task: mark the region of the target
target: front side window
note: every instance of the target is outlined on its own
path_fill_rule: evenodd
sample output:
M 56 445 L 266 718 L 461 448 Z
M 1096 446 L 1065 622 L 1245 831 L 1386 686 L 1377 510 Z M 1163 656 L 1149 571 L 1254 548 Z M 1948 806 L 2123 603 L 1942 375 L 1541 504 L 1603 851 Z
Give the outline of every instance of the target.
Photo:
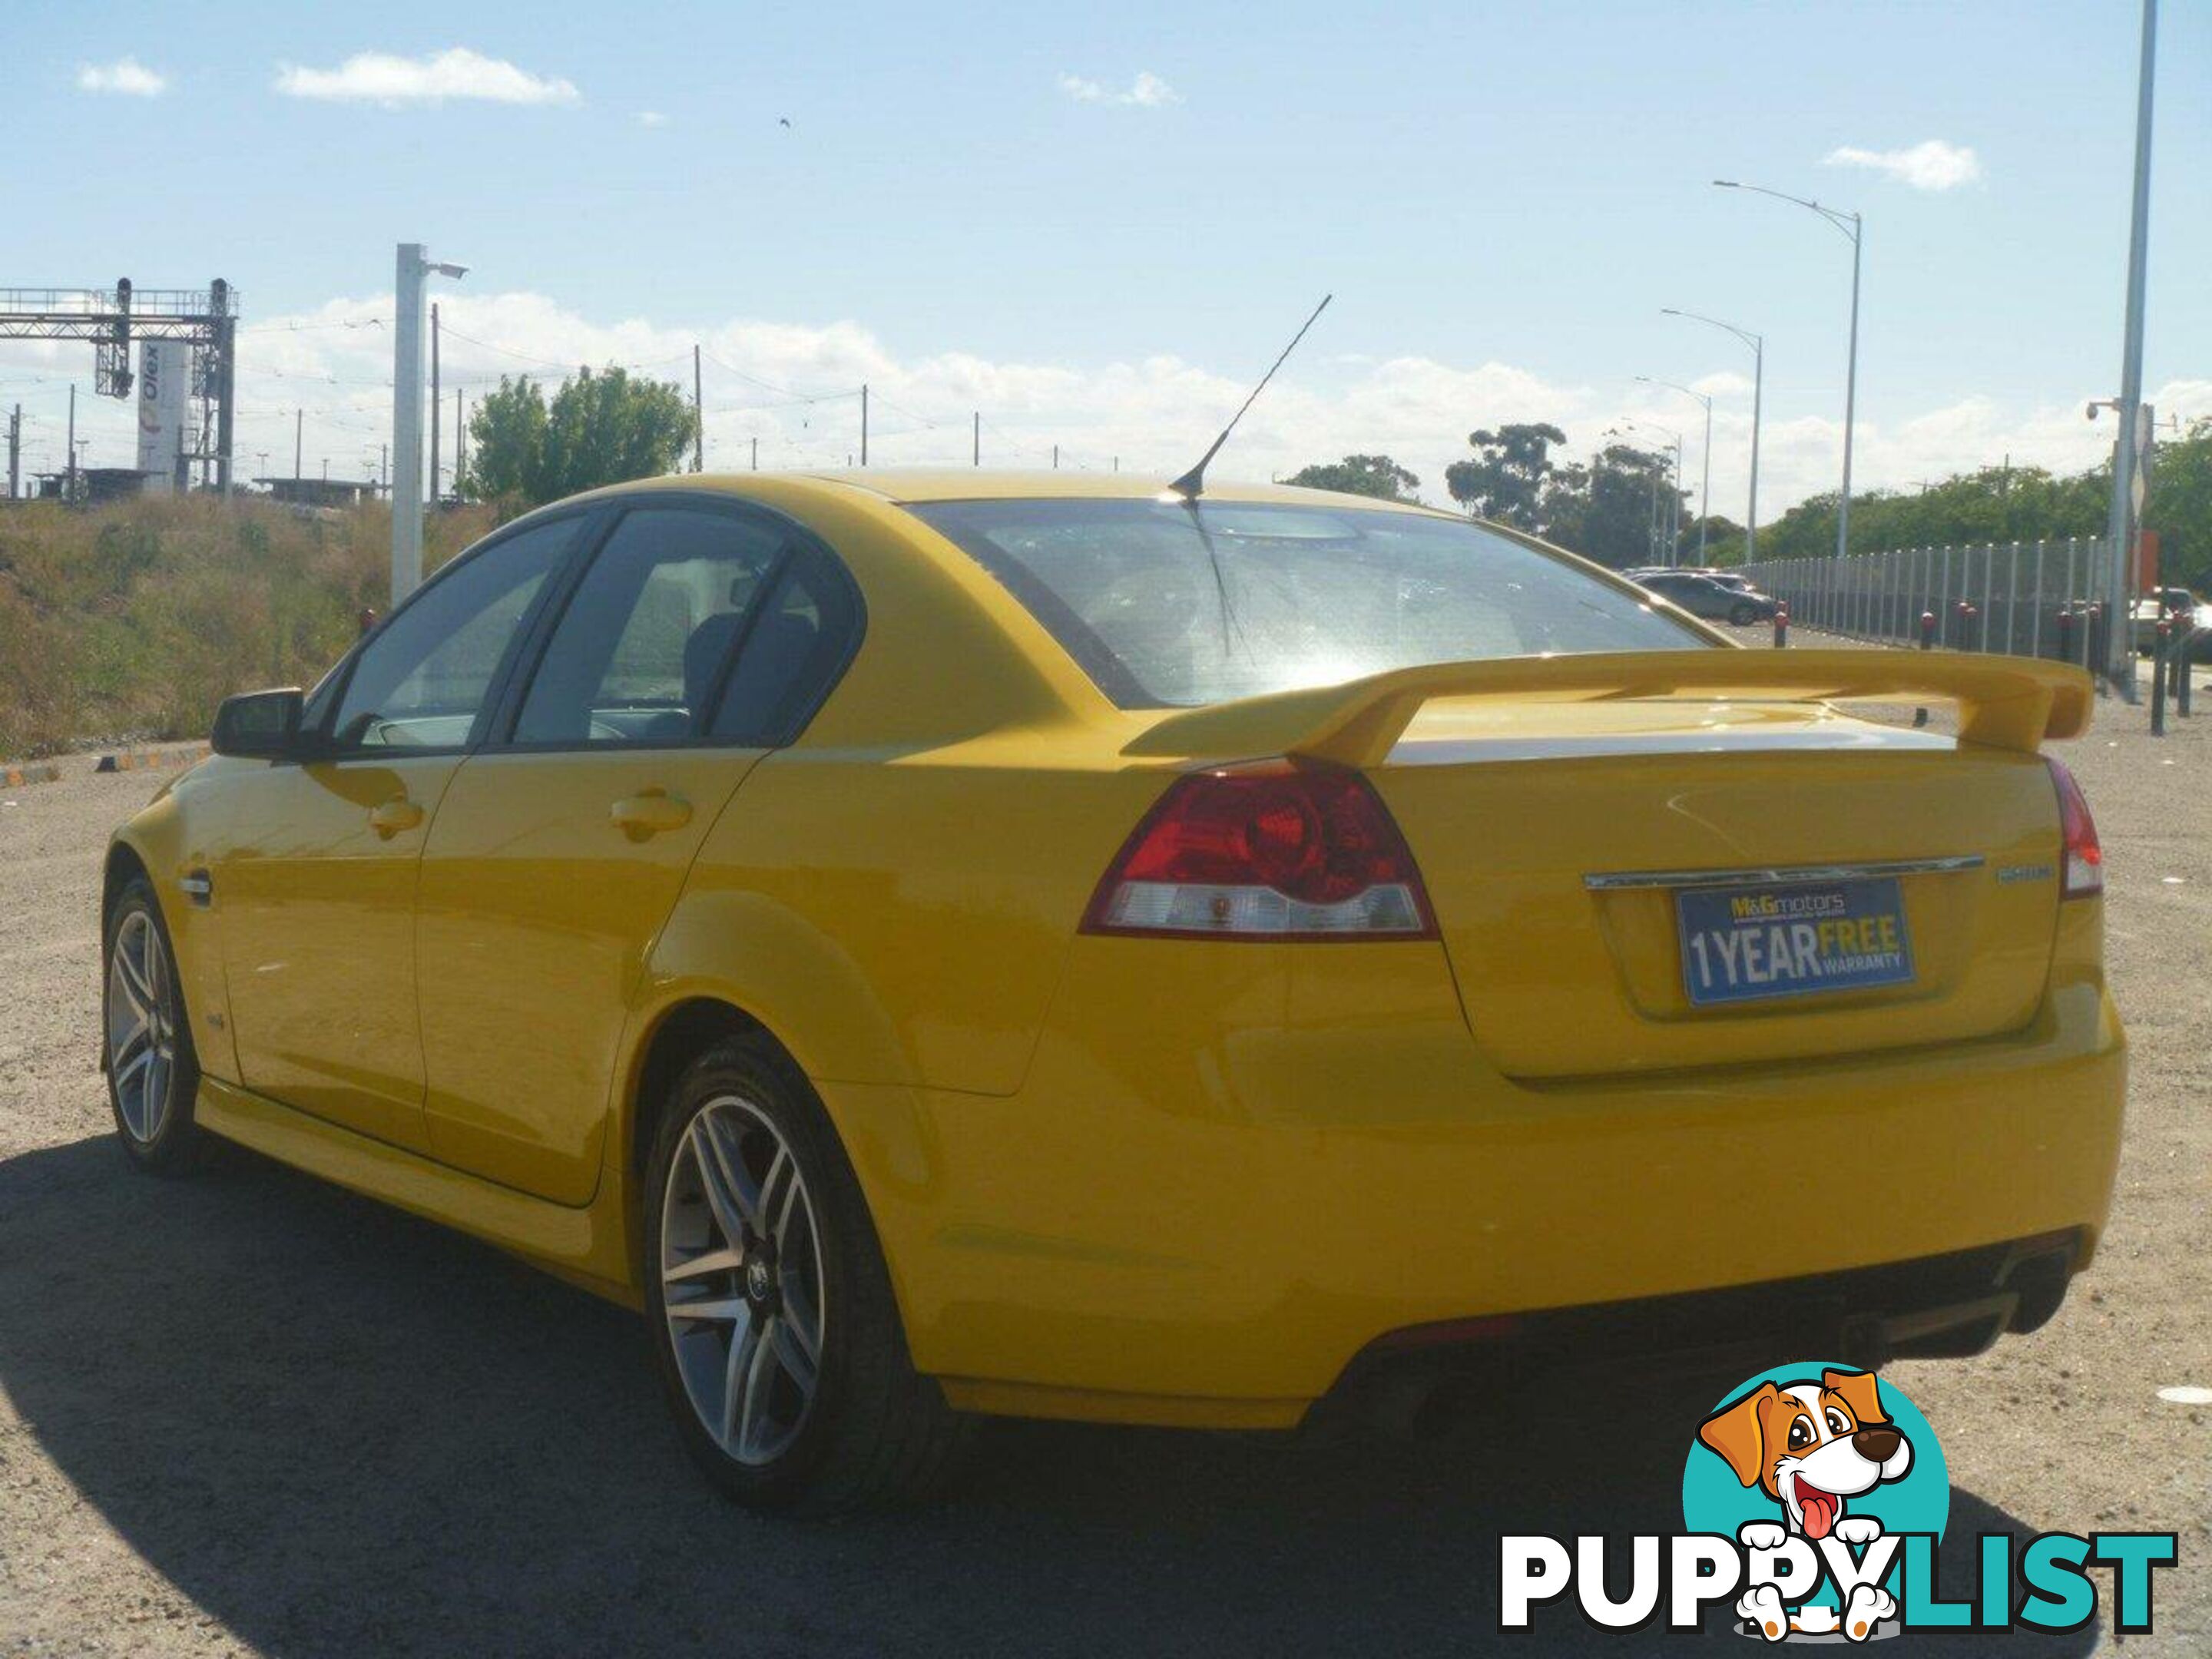
M 576 589 L 534 675 L 514 735 L 514 743 L 570 746 L 684 741 L 696 736 L 734 650 L 781 562 L 788 538 L 775 522 L 682 507 L 652 507 L 626 512 Z
M 333 738 L 341 748 L 376 749 L 464 746 L 472 741 L 499 670 L 544 583 L 566 552 L 581 520 L 571 516 L 520 532 L 466 557 L 437 578 L 414 600 L 395 613 L 360 652 L 332 720 Z
M 908 507 L 995 575 L 1121 708 L 1191 706 L 1346 681 L 1401 667 L 1530 654 L 1710 647 L 1707 639 L 1568 562 L 1468 522 L 1417 514 L 1268 504 L 1057 499 L 953 501 Z

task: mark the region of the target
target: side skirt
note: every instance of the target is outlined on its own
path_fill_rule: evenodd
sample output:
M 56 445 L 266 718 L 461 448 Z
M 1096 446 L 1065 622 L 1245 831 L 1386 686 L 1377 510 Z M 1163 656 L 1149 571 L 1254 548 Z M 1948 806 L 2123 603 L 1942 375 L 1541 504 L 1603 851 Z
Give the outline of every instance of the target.
M 197 1095 L 195 1121 L 210 1132 L 309 1174 L 487 1241 L 571 1283 L 630 1308 L 641 1308 L 641 1298 L 630 1281 L 622 1231 L 598 1201 L 584 1208 L 569 1208 L 483 1180 L 204 1075 Z

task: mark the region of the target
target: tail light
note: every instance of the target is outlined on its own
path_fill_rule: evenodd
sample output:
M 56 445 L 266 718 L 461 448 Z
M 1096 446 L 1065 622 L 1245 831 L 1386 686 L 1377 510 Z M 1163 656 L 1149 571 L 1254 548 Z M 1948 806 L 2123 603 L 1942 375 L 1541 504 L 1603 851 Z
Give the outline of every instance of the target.
M 1279 758 L 1214 769 L 1179 777 L 1131 836 L 1098 886 L 1083 922 L 1084 932 L 1193 937 L 1310 940 L 1437 937 L 1432 912 L 1410 853 L 1378 796 L 1358 772 Z
M 2045 757 L 2057 793 L 2062 832 L 2062 897 L 2068 899 L 2101 895 L 2104 885 L 2100 843 L 2088 805 L 2070 771 L 2058 759 Z

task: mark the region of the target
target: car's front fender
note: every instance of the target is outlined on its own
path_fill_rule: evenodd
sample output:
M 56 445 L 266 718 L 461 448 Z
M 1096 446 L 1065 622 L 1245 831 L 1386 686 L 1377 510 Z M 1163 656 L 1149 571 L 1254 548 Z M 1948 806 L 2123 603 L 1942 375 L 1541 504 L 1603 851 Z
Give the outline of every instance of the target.
M 204 1073 L 230 1082 L 240 1080 L 227 1011 L 228 997 L 218 911 L 187 895 L 180 882 L 205 867 L 204 844 L 209 799 L 187 776 L 166 781 L 154 799 L 116 829 L 106 848 L 102 907 L 124 882 L 124 866 L 133 861 L 146 872 L 170 936 L 196 1054 Z

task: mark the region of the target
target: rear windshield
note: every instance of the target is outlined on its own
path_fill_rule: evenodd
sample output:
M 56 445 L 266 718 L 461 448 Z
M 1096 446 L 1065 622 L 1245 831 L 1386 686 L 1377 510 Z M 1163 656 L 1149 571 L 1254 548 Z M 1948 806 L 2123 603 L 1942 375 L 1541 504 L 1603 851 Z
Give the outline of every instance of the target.
M 1192 706 L 1349 680 L 1403 666 L 1522 655 L 1709 647 L 1709 640 L 1566 562 L 1472 524 L 1421 514 L 1302 506 L 1050 499 L 915 503 L 908 508 L 975 557 L 1057 639 L 1110 699 L 1123 708 Z

